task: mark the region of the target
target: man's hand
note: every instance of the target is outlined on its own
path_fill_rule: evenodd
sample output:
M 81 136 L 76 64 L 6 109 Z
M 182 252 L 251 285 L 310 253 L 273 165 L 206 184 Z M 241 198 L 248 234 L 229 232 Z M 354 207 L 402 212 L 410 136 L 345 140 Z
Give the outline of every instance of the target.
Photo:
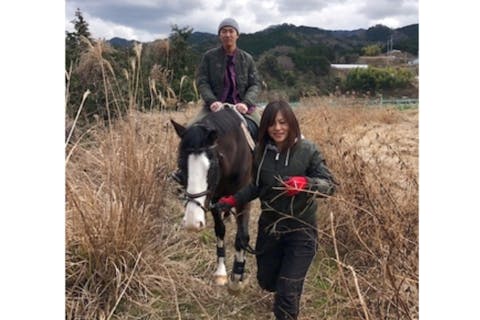
M 244 103 L 239 103 L 235 104 L 235 106 L 236 110 L 240 112 L 241 114 L 245 114 L 248 110 L 248 108 L 246 104 Z
M 217 101 L 213 102 L 210 106 L 210 110 L 213 112 L 216 112 L 221 110 L 222 108 L 223 110 L 223 103 L 219 101 Z

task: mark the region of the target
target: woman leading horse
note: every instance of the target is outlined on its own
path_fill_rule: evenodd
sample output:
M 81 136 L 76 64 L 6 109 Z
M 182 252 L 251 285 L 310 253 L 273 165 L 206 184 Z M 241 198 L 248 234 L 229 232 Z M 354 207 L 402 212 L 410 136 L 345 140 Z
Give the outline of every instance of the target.
M 261 213 L 258 223 L 258 232 L 256 244 L 257 278 L 260 287 L 275 294 L 273 310 L 277 320 L 298 319 L 300 300 L 305 277 L 317 250 L 317 207 L 316 196 L 324 197 L 332 195 L 335 190 L 335 183 L 322 155 L 313 142 L 303 139 L 297 119 L 288 103 L 284 101 L 273 101 L 268 104 L 263 112 L 259 129 L 259 141 L 255 152 L 253 170 L 254 180 L 247 186 L 230 196 L 222 197 L 215 206 L 220 210 L 227 210 L 233 206 L 237 207 L 258 197 L 261 201 Z

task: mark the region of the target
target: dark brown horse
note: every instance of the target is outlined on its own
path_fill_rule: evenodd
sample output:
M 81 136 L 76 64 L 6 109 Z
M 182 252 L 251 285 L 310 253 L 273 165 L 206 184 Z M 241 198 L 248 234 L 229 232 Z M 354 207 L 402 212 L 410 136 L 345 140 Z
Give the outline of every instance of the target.
M 228 282 L 230 290 L 237 291 L 243 287 L 245 258 L 245 251 L 249 246 L 248 222 L 249 218 L 250 204 L 236 207 L 235 214 L 237 226 L 235 245 L 236 252 L 231 276 L 228 280 L 225 264 L 225 250 L 224 246 L 225 226 L 221 213 L 210 204 L 217 202 L 220 197 L 233 194 L 249 183 L 251 178 L 252 160 L 252 154 L 241 127 L 242 116 L 232 109 L 224 109 L 217 112 L 210 113 L 200 121 L 186 128 L 172 120 L 171 121 L 181 141 L 179 147 L 179 166 L 187 175 L 185 214 L 183 220 L 184 226 L 187 230 L 196 231 L 202 230 L 205 226 L 205 215 L 208 210 L 212 212 L 217 243 L 217 268 L 214 274 L 214 280 L 216 284 L 224 285 Z

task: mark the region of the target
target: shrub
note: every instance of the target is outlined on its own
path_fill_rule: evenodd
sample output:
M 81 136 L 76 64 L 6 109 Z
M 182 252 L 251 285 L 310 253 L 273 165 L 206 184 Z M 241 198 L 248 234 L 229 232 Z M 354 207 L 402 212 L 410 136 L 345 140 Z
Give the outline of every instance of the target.
M 367 56 L 376 56 L 380 54 L 381 52 L 381 47 L 377 44 L 373 44 L 375 45 L 370 45 L 363 48 L 362 49 L 362 53 Z
M 395 88 L 404 88 L 408 86 L 412 80 L 414 76 L 412 72 L 408 70 L 399 68 L 372 68 L 362 69 L 358 68 L 349 72 L 345 81 L 345 89 L 350 90 L 359 91 L 364 93 L 368 92 L 375 93 L 379 91 L 389 90 Z

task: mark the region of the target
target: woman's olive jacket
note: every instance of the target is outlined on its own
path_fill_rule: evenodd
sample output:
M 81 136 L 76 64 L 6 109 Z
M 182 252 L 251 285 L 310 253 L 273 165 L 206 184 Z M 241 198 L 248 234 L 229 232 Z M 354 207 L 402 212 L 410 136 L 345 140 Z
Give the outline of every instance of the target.
M 262 214 L 260 218 L 265 222 L 275 223 L 281 220 L 293 220 L 315 226 L 317 205 L 316 197 L 323 195 L 332 195 L 335 190 L 335 180 L 327 167 L 321 153 L 312 142 L 301 138 L 289 149 L 280 153 L 272 143 L 268 143 L 263 151 L 255 150 L 253 177 L 252 183 L 238 192 L 234 196 L 238 203 L 245 203 L 259 197 L 261 201 Z M 281 181 L 293 176 L 306 176 L 308 184 L 305 192 L 301 192 L 294 196 L 287 196 L 285 191 L 277 189 L 282 185 Z

